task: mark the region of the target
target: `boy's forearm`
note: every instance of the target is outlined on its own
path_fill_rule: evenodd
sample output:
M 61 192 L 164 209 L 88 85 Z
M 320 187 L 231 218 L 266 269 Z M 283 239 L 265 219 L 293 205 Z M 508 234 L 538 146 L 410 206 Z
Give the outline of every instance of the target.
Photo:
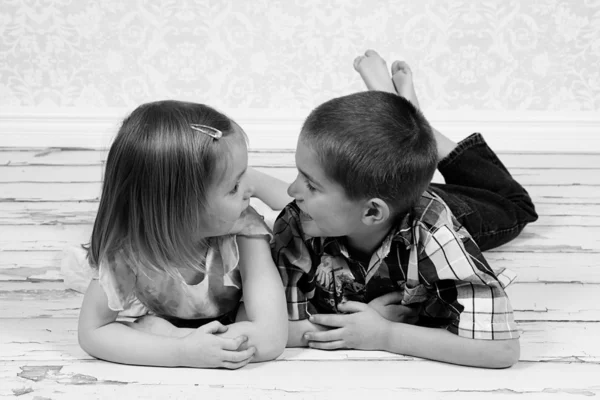
M 448 363 L 485 368 L 508 368 L 518 361 L 520 352 L 519 339 L 501 340 L 492 340 L 472 339 L 461 337 L 443 329 L 422 327 L 418 326 L 389 322 L 381 341 L 381 349 L 393 353 L 424 358 Z
M 272 209 L 275 210 L 281 210 L 293 200 L 287 193 L 287 189 L 289 184 L 277 178 L 259 171 L 253 168 L 248 168 L 248 173 L 254 188 L 254 196 L 258 198 Z
M 82 348 L 89 354 L 97 358 L 113 362 L 134 365 L 141 365 L 171 367 L 183 366 L 181 355 L 181 342 L 179 338 L 155 335 L 133 329 L 118 322 L 113 322 L 98 328 L 87 331 L 79 331 L 79 342 Z

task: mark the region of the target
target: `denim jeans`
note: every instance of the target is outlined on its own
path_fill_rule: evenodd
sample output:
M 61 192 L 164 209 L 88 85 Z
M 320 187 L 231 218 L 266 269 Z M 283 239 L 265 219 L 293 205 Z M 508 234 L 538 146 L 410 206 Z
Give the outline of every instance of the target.
M 457 219 L 469 232 L 482 251 L 491 249 L 502 245 L 517 237 L 525 225 L 538 219 L 533 202 L 527 192 L 511 175 L 493 151 L 489 148 L 481 134 L 475 133 L 461 141 L 449 155 L 439 162 L 438 169 L 445 179 L 445 184 L 431 184 L 430 188 L 446 202 Z

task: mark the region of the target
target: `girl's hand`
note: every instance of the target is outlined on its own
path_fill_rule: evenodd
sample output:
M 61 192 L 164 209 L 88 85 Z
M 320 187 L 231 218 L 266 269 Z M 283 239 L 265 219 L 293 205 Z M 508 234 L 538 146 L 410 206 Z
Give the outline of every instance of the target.
M 403 296 L 401 291 L 397 291 L 388 293 L 377 298 L 368 303 L 369 306 L 374 309 L 384 318 L 392 322 L 414 324 L 418 321 L 419 313 L 419 309 L 408 307 L 400 304 Z
M 231 339 L 220 337 L 215 334 L 226 332 L 228 328 L 216 321 L 210 323 L 198 328 L 188 335 L 182 338 L 182 343 L 180 355 L 181 365 L 183 366 L 203 368 L 218 368 L 237 369 L 242 367 L 249 363 L 253 357 L 256 349 L 252 347 L 244 350 L 240 350 L 240 346 L 247 342 L 247 337 L 241 336 Z

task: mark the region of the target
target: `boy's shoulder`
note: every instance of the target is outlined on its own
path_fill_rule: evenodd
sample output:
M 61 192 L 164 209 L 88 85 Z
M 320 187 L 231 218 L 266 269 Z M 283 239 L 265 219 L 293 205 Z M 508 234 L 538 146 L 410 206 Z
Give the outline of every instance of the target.
M 427 190 L 421 196 L 418 202 L 399 224 L 398 231 L 405 242 L 410 243 L 414 242 L 414 234 L 422 249 L 426 247 L 429 241 L 435 236 L 438 242 L 446 242 L 453 239 L 455 235 L 462 240 L 470 236 L 463 226 L 459 223 L 446 203 L 433 191 Z M 451 234 L 452 231 L 456 233 Z
M 275 227 L 279 225 L 279 229 L 280 231 L 282 226 L 287 227 L 294 226 L 292 227 L 296 228 L 300 227 L 301 223 L 300 212 L 301 212 L 299 208 L 293 200 L 285 206 L 281 211 L 277 217 L 275 221 Z M 274 229 L 274 234 L 278 234 L 277 229 Z
M 456 220 L 450 209 L 443 199 L 433 192 L 428 190 L 421 195 L 421 196 L 417 204 L 413 208 L 411 213 L 413 221 L 425 227 L 436 230 L 443 226 L 452 226 L 456 225 Z
M 275 222 L 273 231 L 274 237 L 289 232 L 293 232 L 299 236 L 305 241 L 322 238 L 323 239 L 327 238 L 327 235 L 320 230 L 315 221 L 304 213 L 296 203 L 294 200 L 286 205 L 277 218 Z

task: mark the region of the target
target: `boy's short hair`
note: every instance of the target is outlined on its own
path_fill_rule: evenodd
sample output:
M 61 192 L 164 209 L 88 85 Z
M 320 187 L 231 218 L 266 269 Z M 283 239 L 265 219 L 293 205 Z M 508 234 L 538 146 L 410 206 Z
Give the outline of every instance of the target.
M 342 186 L 350 199 L 357 200 L 372 198 L 379 198 L 385 201 L 396 215 L 407 211 L 414 206 L 431 181 L 437 165 L 437 148 L 431 127 L 421 112 L 403 97 L 390 93 L 375 91 L 367 91 L 332 99 L 313 110 L 304 122 L 300 136 L 302 142 L 316 152 L 321 165 L 328 177 Z

